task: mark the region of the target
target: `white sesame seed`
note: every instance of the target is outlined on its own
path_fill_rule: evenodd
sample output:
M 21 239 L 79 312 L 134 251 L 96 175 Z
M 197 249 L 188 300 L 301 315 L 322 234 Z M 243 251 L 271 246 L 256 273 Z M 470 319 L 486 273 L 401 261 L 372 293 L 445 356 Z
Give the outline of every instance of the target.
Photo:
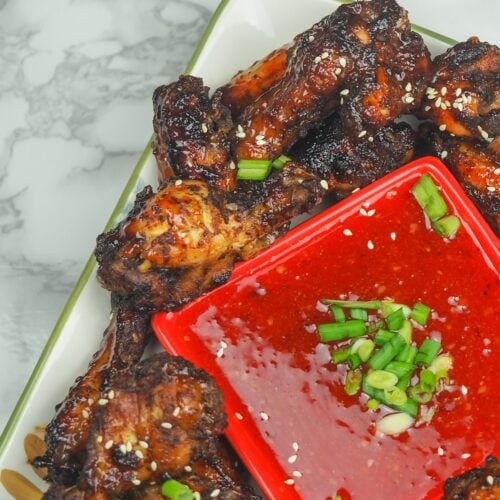
M 208 131 L 207 125 L 204 123 L 202 123 L 201 128 L 203 133 L 207 133 Z
M 147 442 L 143 441 L 139 441 L 139 446 L 140 446 L 145 449 L 147 449 L 149 446 Z
M 210 497 L 213 498 L 218 497 L 220 493 L 220 489 L 215 489 L 211 492 Z
M 367 212 L 367 216 L 371 217 L 372 216 L 376 213 L 376 210 L 374 209 L 372 209 Z
M 486 480 L 489 485 L 493 485 L 494 483 L 494 479 L 492 475 L 488 475 L 486 478 Z
M 489 192 L 495 192 L 496 190 L 497 189 L 493 186 L 488 186 L 487 189 Z
M 115 397 L 115 393 L 114 390 L 110 390 L 108 393 L 108 399 L 110 399 L 110 400 L 114 398 Z
M 87 401 L 88 405 L 91 405 L 89 406 L 93 405 L 94 401 L 94 399 L 92 398 L 88 398 Z
M 443 86 L 441 89 L 441 95 L 444 96 L 446 95 L 447 91 L 447 87 Z
M 260 412 L 260 416 L 262 420 L 266 421 L 270 419 L 269 418 L 268 414 L 264 412 Z
M 495 176 L 496 175 L 500 175 L 500 167 L 498 169 L 497 167 L 494 171 Z
M 221 348 L 219 348 L 216 354 L 217 359 L 218 358 L 221 358 L 224 354 L 224 350 L 221 346 Z
M 266 141 L 264 140 L 256 140 L 256 145 L 259 146 L 264 146 L 266 143 Z
M 321 61 L 321 57 L 320 56 L 316 56 L 314 60 L 315 63 L 319 63 Z
M 407 93 L 404 97 L 403 95 L 403 102 L 410 104 L 414 102 L 414 97 L 408 94 Z
M 192 472 L 192 467 L 188 465 L 187 464 L 184 468 L 185 471 L 188 472 Z
M 447 108 L 447 106 L 445 102 L 442 102 L 441 107 L 442 110 L 446 110 Z
M 449 107 L 450 109 L 451 105 L 450 101 L 446 100 L 445 99 L 444 103 L 448 109 Z
M 201 500 L 201 494 L 197 491 L 196 490 L 193 494 L 194 500 Z
M 438 447 L 437 452 L 439 456 L 443 456 L 445 453 L 443 448 L 442 447 Z
M 106 405 L 107 403 L 108 405 L 108 399 L 102 398 L 98 400 L 98 404 L 102 406 Z
M 457 88 L 455 91 L 455 94 L 458 98 L 461 94 L 462 92 L 462 89 L 461 88 Z
M 239 412 L 235 412 L 235 415 L 236 419 L 241 420 L 239 421 L 243 420 L 243 417 Z
M 352 193 L 354 193 L 360 190 L 361 188 L 359 187 L 354 188 L 351 192 Z
M 144 456 L 141 450 L 137 450 L 136 449 L 135 454 L 138 458 L 142 460 L 143 458 L 144 460 Z
M 367 212 L 365 208 L 361 208 L 359 211 L 360 214 L 364 216 L 367 216 Z
M 172 428 L 172 424 L 168 422 L 163 422 L 161 425 L 161 427 L 166 429 L 170 429 Z
M 313 42 L 315 38 L 313 35 L 310 35 L 308 39 L 309 42 Z
M 103 439 L 103 436 L 99 435 L 97 438 L 97 442 L 100 443 L 102 443 Z
M 141 482 L 139 479 L 134 479 L 131 481 L 134 485 L 138 486 L 142 483 Z
M 372 241 L 370 240 L 369 239 L 367 245 L 368 249 L 372 250 L 374 249 L 374 245 Z
M 256 140 L 262 140 L 266 137 L 265 136 L 260 134 L 256 136 Z
M 364 137 L 367 133 L 367 132 L 368 131 L 364 130 L 362 131 L 358 134 L 358 138 L 360 138 Z
M 296 470 L 297 471 L 293 471 L 292 474 L 293 476 L 298 478 L 302 477 L 302 473 L 301 472 Z
M 242 132 L 237 132 L 235 133 L 236 137 L 240 138 L 244 138 L 246 137 L 246 133 Z
M 339 75 L 341 74 L 342 70 L 341 68 L 336 68 L 334 72 L 334 74 L 338 76 Z
M 390 234 L 390 238 L 394 241 L 396 240 L 396 236 L 397 237 L 395 232 L 391 232 Z
M 437 99 L 436 99 L 435 103 L 435 107 L 438 108 L 442 105 L 441 104 L 442 101 L 440 97 Z
M 349 229 L 344 229 L 343 234 L 346 236 L 352 236 L 353 234 L 351 230 Z
M 113 440 L 109 440 L 105 443 L 104 448 L 106 449 L 110 449 L 113 445 Z
M 173 414 L 173 416 L 176 417 L 180 414 L 180 410 L 181 410 L 179 406 L 178 406 L 174 409 Z
M 131 452 L 132 450 L 132 446 L 131 442 L 127 442 L 126 444 L 126 448 L 128 452 Z
M 228 345 L 225 341 L 221 340 L 220 343 L 221 347 L 225 349 L 227 349 Z
M 328 187 L 328 182 L 324 179 L 320 181 L 320 184 L 323 189 L 328 190 L 329 186 Z
M 179 179 L 175 181 L 175 185 L 178 186 L 182 185 L 183 181 L 180 179 Z
M 325 53 L 324 51 L 321 55 L 321 59 L 325 59 L 329 57 L 329 53 L 325 51 Z
M 430 111 L 431 107 L 429 106 L 425 106 L 424 110 L 426 111 Z
M 466 459 L 470 457 L 472 455 L 469 453 L 463 453 L 461 456 L 462 459 Z
M 283 482 L 288 485 L 292 485 L 296 482 L 292 479 L 288 479 Z
M 297 442 L 293 442 L 292 445 L 293 450 L 296 452 L 299 450 L 299 446 Z
M 373 142 L 374 140 L 373 136 L 369 136 L 368 139 L 369 142 Z
M 448 152 L 445 150 L 441 152 L 441 158 L 444 159 L 448 156 Z
M 408 82 L 405 87 L 405 89 L 408 93 L 409 92 L 412 90 L 412 84 L 409 82 Z
M 439 126 L 439 130 L 441 131 L 445 131 L 447 127 L 446 124 L 442 124 Z
M 150 467 L 152 471 L 156 471 L 157 469 L 157 463 L 154 461 L 153 460 L 150 464 Z
M 488 133 L 480 126 L 477 126 L 478 130 L 483 138 L 487 140 L 490 138 Z
M 349 89 L 344 89 L 340 91 L 340 95 L 345 96 L 347 96 L 349 93 Z
M 468 391 L 468 388 L 464 385 L 461 386 L 461 391 L 463 395 L 467 395 Z
M 342 68 L 345 68 L 347 64 L 346 58 L 342 57 L 339 58 L 339 63 Z
M 126 446 L 124 444 L 120 444 L 119 448 L 120 452 L 124 455 L 127 453 Z
M 295 462 L 297 459 L 298 458 L 296 454 L 289 456 L 288 458 L 288 462 L 291 464 L 295 463 Z
M 340 102 L 341 106 L 344 102 L 344 98 L 342 97 L 341 97 Z
M 84 409 L 83 411 L 82 409 L 82 416 L 86 419 L 88 419 L 90 415 L 88 411 Z
M 230 165 L 229 163 L 229 167 L 231 170 L 235 170 L 236 169 L 236 165 L 235 165 L 234 161 L 231 160 Z

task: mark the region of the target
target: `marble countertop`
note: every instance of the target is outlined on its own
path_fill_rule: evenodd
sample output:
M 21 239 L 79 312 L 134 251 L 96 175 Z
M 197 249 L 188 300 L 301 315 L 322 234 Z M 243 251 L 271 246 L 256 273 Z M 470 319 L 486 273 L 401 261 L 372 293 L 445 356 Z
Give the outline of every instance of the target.
M 92 0 L 0 0 L 0 402 L 0 431 L 4 426 L 79 275 L 94 246 L 96 235 L 102 230 L 152 131 L 151 95 L 155 87 L 174 79 L 181 73 L 218 2 L 214 0 L 110 0 L 103 2 Z M 500 17 L 500 2 L 496 0 L 402 0 L 414 22 L 460 40 L 474 34 L 498 45 L 500 37 L 496 22 Z

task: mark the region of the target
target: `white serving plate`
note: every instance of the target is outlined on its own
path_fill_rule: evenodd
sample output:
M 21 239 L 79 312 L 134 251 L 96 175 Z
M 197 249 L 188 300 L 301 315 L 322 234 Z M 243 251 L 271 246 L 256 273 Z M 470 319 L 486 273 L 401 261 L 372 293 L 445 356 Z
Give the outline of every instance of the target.
M 84 373 L 93 353 L 97 350 L 104 330 L 107 324 L 110 310 L 109 294 L 98 285 L 95 274 L 95 259 L 91 256 L 56 325 L 0 439 L 0 470 L 7 469 L 18 471 L 42 489 L 46 489 L 46 483 L 39 479 L 27 463 L 23 447 L 23 439 L 38 426 L 43 426 L 53 418 L 55 405 L 63 399 L 75 378 Z M 250 64 L 275 48 L 291 40 L 294 35 L 306 29 L 338 6 L 339 2 L 327 0 L 223 0 L 211 20 L 185 72 L 203 77 L 208 86 L 215 88 L 228 80 L 234 73 Z M 132 174 L 107 224 L 107 229 L 115 225 L 129 210 L 137 193 L 147 184 L 156 185 L 156 164 L 148 144 Z M 441 53 L 448 48 L 452 40 L 424 29 L 418 28 L 424 35 L 425 41 L 433 54 Z M 4 488 L 0 484 L 0 498 L 10 498 Z

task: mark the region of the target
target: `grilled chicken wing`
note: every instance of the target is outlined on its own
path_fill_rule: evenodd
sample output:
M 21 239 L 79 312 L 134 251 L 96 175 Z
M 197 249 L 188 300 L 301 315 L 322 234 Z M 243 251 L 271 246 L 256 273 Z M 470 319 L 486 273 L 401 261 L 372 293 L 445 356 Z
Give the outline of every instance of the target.
M 418 108 L 427 82 L 430 63 L 429 53 L 420 36 L 411 31 L 406 11 L 397 5 L 394 0 L 376 0 L 371 2 L 363 1 L 341 6 L 335 12 L 295 38 L 293 45 L 288 49 L 286 73 L 274 86 L 243 111 L 234 130 L 233 153 L 237 159 L 273 159 L 291 147 L 296 140 L 333 111 L 336 106 L 341 105 L 344 125 L 358 134 L 370 126 L 382 127 L 401 114 Z
M 493 456 L 489 456 L 486 460 L 485 466 L 469 470 L 458 476 L 453 478 L 449 478 L 445 483 L 443 500 L 494 500 L 500 498 L 500 461 Z
M 168 180 L 156 195 L 148 187 L 137 198 L 135 206 L 125 221 L 109 232 L 98 237 L 96 255 L 99 264 L 98 277 L 105 288 L 127 296 L 137 304 L 151 306 L 157 310 L 172 310 L 178 308 L 228 279 L 235 261 L 248 258 L 273 241 L 295 216 L 309 210 L 319 202 L 324 192 L 317 178 L 290 162 L 282 171 L 274 173 L 256 189 L 244 185 L 257 183 L 245 182 L 231 194 L 224 193 L 199 180 Z
M 123 306 L 121 298 L 113 297 L 113 317 L 103 336 L 101 348 L 94 356 L 85 375 L 78 378 L 65 399 L 59 406 L 53 420 L 47 425 L 45 437 L 48 452 L 42 457 L 38 457 L 34 462 L 35 466 L 48 468 L 48 480 L 65 485 L 75 484 L 86 456 L 85 450 L 93 417 L 102 402 L 106 401 L 109 386 L 122 370 L 137 363 L 140 359 L 150 335 L 149 316 Z
M 500 235 L 500 150 L 499 139 L 488 145 L 486 142 L 474 139 L 469 139 L 452 136 L 446 132 L 441 132 L 429 123 L 421 126 L 419 130 L 421 149 L 424 153 L 439 156 L 455 175 L 467 193 L 475 203 L 497 235 Z
M 412 159 L 415 147 L 415 134 L 409 125 L 402 123 L 389 125 L 385 127 L 369 131 L 361 137 L 348 133 L 343 126 L 339 115 L 333 114 L 322 127 L 311 131 L 306 138 L 298 141 L 289 154 L 306 169 L 328 182 L 329 190 L 333 191 L 338 197 L 343 197 L 351 193 L 353 189 L 365 186 Z
M 208 87 L 204 87 L 201 79 L 191 76 L 181 76 L 179 80 L 167 86 L 162 86 L 156 89 L 153 96 L 154 110 L 154 123 L 155 138 L 153 150 L 158 165 L 160 183 L 174 175 L 182 178 L 201 179 L 222 190 L 234 189 L 236 180 L 236 172 L 229 153 L 229 132 L 232 127 L 232 122 L 229 111 L 220 101 L 220 97 L 208 98 Z
M 441 129 L 458 136 L 476 138 L 490 142 L 500 134 L 500 49 L 493 45 L 483 42 L 474 37 L 465 42 L 457 44 L 435 59 L 433 63 L 433 76 L 426 91 L 426 98 L 423 103 L 423 116 L 432 119 Z

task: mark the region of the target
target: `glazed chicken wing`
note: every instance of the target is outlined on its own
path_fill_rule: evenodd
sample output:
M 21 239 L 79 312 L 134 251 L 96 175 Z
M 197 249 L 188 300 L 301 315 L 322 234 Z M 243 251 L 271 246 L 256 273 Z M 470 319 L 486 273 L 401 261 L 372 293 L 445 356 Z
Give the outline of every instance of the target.
M 430 62 L 429 53 L 420 36 L 412 32 L 406 11 L 393 0 L 358 1 L 341 7 L 295 39 L 288 51 L 286 72 L 277 83 L 243 111 L 234 130 L 233 153 L 236 159 L 273 159 L 289 149 L 297 139 L 331 113 L 339 104 L 342 108 L 341 114 L 345 127 L 360 135 L 369 126 L 382 127 L 401 114 L 418 108 L 426 86 Z
M 441 129 L 457 136 L 479 139 L 490 142 L 500 134 L 500 48 L 485 42 L 481 42 L 476 38 L 470 38 L 467 42 L 459 43 L 435 59 L 433 63 L 433 75 L 426 93 L 426 97 L 423 103 L 423 116 L 434 121 Z
M 99 264 L 98 277 L 105 288 L 127 296 L 137 304 L 151 307 L 156 310 L 174 310 L 229 279 L 235 261 L 248 258 L 273 241 L 286 228 L 293 217 L 309 210 L 319 202 L 324 192 L 317 178 L 290 162 L 283 170 L 274 173 L 255 190 L 253 186 L 247 189 L 244 184 L 257 184 L 243 181 L 240 188 L 228 195 L 199 180 L 168 180 L 156 195 L 148 187 L 137 198 L 135 207 L 126 219 L 114 229 L 98 237 L 96 256 Z

